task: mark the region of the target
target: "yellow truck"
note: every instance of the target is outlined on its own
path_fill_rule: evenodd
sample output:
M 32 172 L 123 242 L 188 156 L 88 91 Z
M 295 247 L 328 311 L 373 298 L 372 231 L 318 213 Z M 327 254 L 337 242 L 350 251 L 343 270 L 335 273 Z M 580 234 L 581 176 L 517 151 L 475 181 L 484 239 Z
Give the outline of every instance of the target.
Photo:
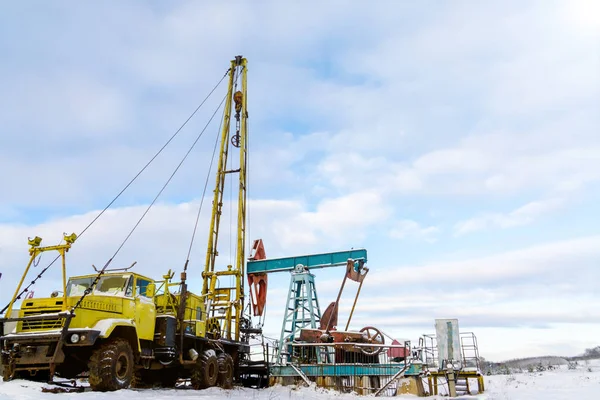
M 157 282 L 145 276 L 124 270 L 120 272 L 110 272 L 102 275 L 71 318 L 69 311 L 92 284 L 97 275 L 72 277 L 68 280 L 65 296 L 57 297 L 24 299 L 18 317 L 9 320 L 17 320 L 15 332 L 6 332 L 2 337 L 3 380 L 19 378 L 47 380 L 54 374 L 68 379 L 87 373 L 91 389 L 105 391 L 132 387 L 143 387 L 156 383 L 172 388 L 179 378 L 191 378 L 192 386 L 198 389 L 216 385 L 229 388 L 233 385 L 235 364 L 241 354 L 248 351 L 248 346 L 239 342 L 228 341 L 220 337 L 218 322 L 206 317 L 205 305 L 200 296 L 187 292 L 182 325 L 178 326 L 177 313 L 180 308 L 180 293 L 171 293 L 169 288 L 179 283 L 171 283 L 172 274 L 166 275 L 164 281 Z M 206 333 L 206 327 L 212 323 L 213 331 Z M 68 319 L 68 328 L 64 329 Z

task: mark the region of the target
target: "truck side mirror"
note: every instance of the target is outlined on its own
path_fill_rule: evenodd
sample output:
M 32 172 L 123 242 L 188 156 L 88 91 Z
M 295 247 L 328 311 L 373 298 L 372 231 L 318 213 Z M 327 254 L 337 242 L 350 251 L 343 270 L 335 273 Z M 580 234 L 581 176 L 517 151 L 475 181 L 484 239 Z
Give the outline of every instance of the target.
M 156 287 L 154 283 L 149 283 L 146 287 L 146 297 L 152 298 L 155 295 Z

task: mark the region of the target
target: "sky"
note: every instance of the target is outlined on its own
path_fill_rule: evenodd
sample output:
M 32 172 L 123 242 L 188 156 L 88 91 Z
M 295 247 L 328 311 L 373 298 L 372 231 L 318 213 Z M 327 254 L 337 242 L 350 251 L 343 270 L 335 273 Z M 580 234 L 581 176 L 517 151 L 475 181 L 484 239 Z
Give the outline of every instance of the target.
M 84 3 L 64 1 L 5 2 L 0 20 L 0 301 L 7 304 L 28 260 L 27 237 L 42 236 L 44 246 L 59 243 L 63 233 L 79 232 L 103 209 L 175 131 L 223 76 L 232 58 L 240 54 L 248 58 L 249 162 L 249 239 L 263 238 L 268 258 L 366 247 L 369 271 L 351 325 L 354 330 L 373 324 L 393 337 L 417 340 L 423 334 L 433 333 L 435 318 L 458 318 L 460 329 L 477 334 L 481 356 L 494 360 L 550 354 L 573 355 L 600 344 L 599 278 L 600 244 L 600 8 L 595 1 L 387 1 L 369 2 L 118 2 Z M 125 267 L 137 260 L 136 271 L 159 279 L 169 269 L 179 272 L 183 268 L 220 121 L 215 118 L 186 162 L 113 263 Z M 219 105 L 226 88 L 223 84 L 155 162 L 76 243 L 68 255 L 69 275 L 87 274 L 108 261 Z M 270 276 L 265 333 L 278 338 L 290 274 L 281 273 Z M 205 202 L 187 273 L 198 288 L 205 258 L 210 202 Z M 314 271 L 322 308 L 335 299 L 345 271 L 335 268 Z M 219 262 L 224 266 L 232 262 L 231 186 L 226 190 Z M 60 270 L 54 266 L 34 288 L 36 298 L 60 288 Z M 345 322 L 357 285 L 346 285 L 339 320 Z M 44 253 L 33 275 L 54 257 Z

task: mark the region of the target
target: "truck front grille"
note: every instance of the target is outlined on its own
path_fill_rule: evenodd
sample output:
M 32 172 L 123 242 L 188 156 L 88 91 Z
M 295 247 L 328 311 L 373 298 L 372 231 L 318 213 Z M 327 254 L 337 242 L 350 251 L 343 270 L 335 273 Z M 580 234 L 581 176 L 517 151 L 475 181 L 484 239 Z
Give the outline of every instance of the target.
M 39 330 L 58 329 L 63 326 L 64 318 L 54 318 L 50 319 L 21 321 L 21 331 L 34 331 Z M 61 311 L 61 309 L 45 309 L 41 310 L 28 310 L 24 312 L 24 316 L 29 316 L 40 315 L 50 313 L 57 313 Z

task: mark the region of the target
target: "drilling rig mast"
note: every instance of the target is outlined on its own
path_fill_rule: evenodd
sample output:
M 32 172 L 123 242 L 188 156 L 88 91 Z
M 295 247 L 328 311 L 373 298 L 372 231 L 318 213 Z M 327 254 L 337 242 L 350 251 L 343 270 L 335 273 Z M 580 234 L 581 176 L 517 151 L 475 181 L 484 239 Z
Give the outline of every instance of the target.
M 207 298 L 207 311 L 210 316 L 219 320 L 222 331 L 221 336 L 226 339 L 240 341 L 240 323 L 243 309 L 244 297 L 244 287 L 243 283 L 245 256 L 246 211 L 247 189 L 247 87 L 247 60 L 238 55 L 231 63 L 228 91 L 225 106 L 222 128 L 220 149 L 208 239 L 205 269 L 202 275 L 203 279 L 202 295 Z M 223 196 L 226 178 L 230 174 L 238 174 L 239 179 L 237 209 L 237 226 L 235 260 L 234 265 L 228 265 L 226 269 L 216 270 L 216 258 L 218 254 L 218 243 L 223 203 Z M 239 150 L 239 163 L 237 168 L 227 169 L 227 164 L 230 150 L 230 145 Z M 217 279 L 222 276 L 230 276 L 234 278 L 234 287 L 217 287 Z M 235 134 L 231 136 L 231 111 L 235 112 Z M 237 90 L 237 79 L 241 79 L 241 89 Z M 234 104 L 232 111 L 232 100 Z

